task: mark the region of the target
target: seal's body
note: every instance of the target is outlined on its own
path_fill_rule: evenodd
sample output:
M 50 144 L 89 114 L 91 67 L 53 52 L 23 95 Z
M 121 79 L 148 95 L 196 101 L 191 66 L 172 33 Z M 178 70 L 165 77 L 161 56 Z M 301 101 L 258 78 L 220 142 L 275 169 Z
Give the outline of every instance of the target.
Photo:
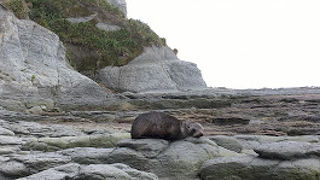
M 134 121 L 132 125 L 131 131 L 131 135 L 133 139 L 153 138 L 169 140 L 177 140 L 185 138 L 191 136 L 199 138 L 199 137 L 203 136 L 203 127 L 198 123 L 185 121 L 181 121 L 174 117 L 161 112 L 148 112 L 150 113 L 145 113 L 138 116 Z

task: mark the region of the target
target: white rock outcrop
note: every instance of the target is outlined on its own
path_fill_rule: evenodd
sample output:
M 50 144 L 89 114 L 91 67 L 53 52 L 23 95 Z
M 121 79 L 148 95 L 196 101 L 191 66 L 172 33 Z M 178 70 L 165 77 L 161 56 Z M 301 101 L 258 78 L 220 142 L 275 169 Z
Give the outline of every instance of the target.
M 122 92 L 126 91 L 135 92 L 167 92 L 182 91 L 206 88 L 206 84 L 202 77 L 200 70 L 197 68 L 196 64 L 180 60 L 176 56 L 171 49 L 165 46 L 161 47 L 154 46 L 145 48 L 144 53 L 143 53 L 128 64 L 121 67 L 109 66 L 99 71 L 99 76 L 102 82 L 109 88 Z
M 89 104 L 96 101 L 103 101 L 107 94 L 99 85 L 90 79 L 73 70 L 66 61 L 65 56 L 65 48 L 57 35 L 30 20 L 19 20 L 11 13 L 0 7 L 0 98 L 0 107 L 16 110 L 21 110 L 30 109 L 36 106 L 43 108 L 51 108 L 46 107 L 57 103 L 66 104 L 74 104 L 78 103 Z
M 108 2 L 116 7 L 117 7 L 123 12 L 126 17 L 127 15 L 127 7 L 126 0 L 107 0 Z

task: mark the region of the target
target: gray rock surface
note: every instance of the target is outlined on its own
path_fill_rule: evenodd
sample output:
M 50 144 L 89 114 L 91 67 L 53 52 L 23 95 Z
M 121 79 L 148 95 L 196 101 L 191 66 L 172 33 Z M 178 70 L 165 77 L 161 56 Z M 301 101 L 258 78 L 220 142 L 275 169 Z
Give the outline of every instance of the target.
M 62 155 L 71 157 L 72 162 L 75 162 L 81 164 L 106 164 L 108 159 L 109 154 L 115 149 L 111 148 L 101 148 L 83 147 L 76 147 L 78 148 L 73 148 L 60 151 L 57 152 Z
M 98 14 L 99 13 L 95 13 L 91 15 L 86 17 L 72 17 L 66 18 L 66 20 L 72 23 L 83 23 L 88 22 L 94 19 Z
M 27 154 L 14 154 L 10 156 L 6 159 L 1 162 L 0 165 L 0 174 L 2 174 L 8 177 L 14 178 L 21 177 L 37 173 L 41 171 L 71 162 L 71 158 L 57 153 L 42 153 L 36 152 L 28 153 L 27 151 Z
M 135 180 L 157 180 L 158 178 L 156 175 L 133 169 L 126 165 L 122 164 L 103 164 L 87 165 L 83 165 L 72 163 L 68 163 L 70 164 L 63 165 L 55 168 L 49 169 L 33 175 L 23 178 L 17 180 L 37 180 L 41 179 L 52 180 L 78 179 L 85 179 L 104 180 L 108 179 Z
M 211 136 L 212 141 L 204 137 L 199 139 L 189 138 L 179 141 L 170 142 L 158 139 L 144 139 L 138 140 L 126 139 L 119 142 L 119 138 L 110 138 L 113 134 L 103 131 L 97 134 L 89 134 L 74 128 L 71 136 L 62 132 L 72 131 L 68 126 L 51 127 L 52 125 L 39 124 L 35 122 L 15 122 L 11 116 L 8 120 L 0 120 L 0 125 L 15 134 L 7 135 L 0 135 L 0 178 L 9 180 L 19 178 L 24 179 L 49 179 L 62 180 L 67 178 L 72 179 L 117 179 L 157 179 L 157 175 L 161 179 L 200 179 L 227 179 L 291 179 L 315 179 L 319 177 L 320 161 L 319 136 L 313 136 L 277 137 L 252 135 L 222 136 Z M 103 112 L 73 112 L 69 114 L 85 117 L 100 114 Z M 57 148 L 51 148 L 52 152 L 44 152 L 45 148 L 41 149 L 40 147 L 52 146 Z M 107 148 L 101 148 L 111 144 L 117 147 Z M 38 146 L 29 146 L 36 143 L 41 144 Z M 116 166 L 112 163 L 124 163 Z M 19 114 L 15 114 L 16 119 L 19 119 Z M 19 113 L 25 118 L 25 114 Z M 59 134 L 56 128 L 60 128 Z M 118 133 L 125 136 L 125 133 Z M 76 126 L 73 122 L 72 127 Z M 29 152 L 32 148 L 36 149 Z M 255 149 L 256 153 L 251 149 Z
M 116 133 L 112 134 L 100 134 L 94 135 L 78 136 L 72 137 L 50 138 L 41 138 L 30 141 L 28 143 L 24 144 L 23 149 L 26 150 L 50 151 L 54 151 L 71 148 L 78 147 L 102 147 L 104 148 L 115 147 L 117 143 L 121 140 L 130 138 L 130 134 L 128 133 Z
M 302 136 L 282 136 L 278 137 L 272 136 L 250 135 L 237 135 L 232 137 L 236 138 L 239 142 L 240 142 L 244 149 L 261 149 L 261 146 L 266 145 L 264 146 L 268 147 L 268 144 L 277 143 L 275 144 L 281 145 L 282 142 L 285 143 L 289 141 L 304 144 L 302 143 L 320 144 L 320 136 L 318 135 L 313 135 L 315 136 L 310 135 Z
M 227 136 L 212 136 L 208 137 L 208 138 L 216 143 L 216 144 L 225 148 L 232 151 L 238 152 L 238 153 L 242 151 L 243 147 L 240 142 L 236 138 Z
M 102 103 L 106 98 L 107 94 L 104 89 L 100 87 L 97 83 L 75 71 L 69 66 L 65 59 L 65 48 L 59 40 L 58 36 L 48 30 L 29 20 L 19 20 L 7 11 L 0 9 L 0 57 L 1 61 L 0 68 L 0 106 L 13 110 L 22 111 L 26 111 L 26 109 L 37 110 L 41 109 L 50 110 L 54 104 L 74 105 L 76 104 L 85 105 Z
M 288 160 L 292 159 L 311 158 L 313 157 L 320 158 L 320 144 L 313 144 L 305 142 L 285 141 L 281 141 L 283 142 L 276 142 L 265 144 L 262 145 L 254 149 L 255 152 L 259 154 L 259 157 L 269 159 L 281 159 Z
M 109 163 L 123 163 L 128 165 L 131 167 L 153 173 L 159 176 L 159 178 L 176 179 L 193 179 L 197 176 L 199 169 L 203 162 L 211 158 L 229 156 L 238 156 L 239 154 L 225 149 L 216 145 L 215 143 L 205 138 L 195 139 L 191 138 L 181 141 L 177 141 L 170 143 L 164 140 L 153 139 L 131 140 L 125 140 L 119 143 L 119 147 L 110 153 L 108 159 Z
M 107 0 L 108 2 L 121 10 L 126 17 L 127 15 L 127 5 L 126 0 Z
M 0 148 L 0 155 L 9 154 L 15 153 L 20 151 L 20 147 L 17 145 L 1 145 Z
M 258 158 L 251 156 L 242 156 L 240 157 L 225 157 L 212 159 L 204 163 L 201 169 L 200 175 L 202 179 L 207 180 L 224 179 L 251 180 L 255 180 L 260 179 L 265 180 L 269 179 L 276 180 L 315 180 L 319 179 L 320 173 L 320 159 L 306 159 L 289 161 L 273 160 L 269 160 Z
M 192 89 L 197 89 L 206 88 L 206 84 L 202 78 L 200 71 L 195 64 L 179 60 L 169 47 L 151 47 L 145 48 L 144 52 L 139 56 L 126 65 L 121 67 L 117 67 L 109 66 L 99 71 L 99 76 L 102 82 L 109 88 L 122 92 L 126 91 L 135 92 L 170 92 Z
M 69 127 L 66 127 L 62 125 L 42 125 L 38 123 L 34 122 L 16 121 L 9 121 L 1 120 L 0 118 L 0 125 L 10 131 L 9 135 L 15 134 L 20 135 L 26 135 L 38 137 L 55 137 L 74 136 L 78 136 L 85 135 L 84 133 L 77 129 Z M 33 120 L 32 115 L 29 120 Z M 16 120 L 19 119 L 18 117 Z M 11 118 L 8 119 L 11 120 Z
M 7 129 L 0 126 L 0 135 L 7 135 L 11 136 L 15 135 L 14 132 L 11 131 Z
M 121 27 L 118 27 L 120 26 L 104 23 L 100 23 L 102 22 L 98 23 L 95 25 L 95 26 L 100 29 L 102 30 L 109 31 L 117 31 L 121 29 Z

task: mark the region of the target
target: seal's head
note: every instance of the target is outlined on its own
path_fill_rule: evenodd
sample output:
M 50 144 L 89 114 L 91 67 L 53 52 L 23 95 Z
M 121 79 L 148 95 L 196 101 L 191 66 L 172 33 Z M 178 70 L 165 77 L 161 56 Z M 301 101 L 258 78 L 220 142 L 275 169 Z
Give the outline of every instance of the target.
M 185 131 L 188 136 L 193 136 L 191 137 L 199 138 L 204 135 L 204 129 L 201 124 L 194 122 L 186 122 L 185 125 Z

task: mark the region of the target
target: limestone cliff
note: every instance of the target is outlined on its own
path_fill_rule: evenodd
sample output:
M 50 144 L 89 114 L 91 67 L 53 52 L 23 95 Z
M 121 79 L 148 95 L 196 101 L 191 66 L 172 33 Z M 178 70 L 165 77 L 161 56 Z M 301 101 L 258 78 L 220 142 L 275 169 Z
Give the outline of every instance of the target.
M 66 61 L 65 56 L 65 48 L 57 35 L 33 22 L 29 20 L 19 20 L 12 14 L 2 8 L 0 8 L 0 101 L 0 105 L 8 109 L 18 110 L 22 110 L 35 108 L 52 109 L 56 103 L 71 104 L 75 103 L 86 104 L 92 103 L 98 99 L 104 99 L 107 95 L 103 88 L 93 81 L 77 72 L 70 67 Z
M 127 91 L 134 92 L 163 92 L 186 91 L 192 89 L 206 88 L 206 84 L 202 78 L 200 71 L 195 64 L 180 60 L 176 56 L 170 48 L 164 46 L 162 47 L 157 47 L 156 46 L 145 48 L 144 53 L 143 53 L 128 64 L 121 67 L 109 66 L 99 71 L 99 76 L 102 82 L 108 87 L 121 92 Z
M 95 71 L 108 65 L 123 66 L 142 53 L 145 46 L 150 46 L 155 45 L 160 46 L 165 45 L 165 40 L 160 38 L 157 34 L 152 31 L 149 26 L 140 21 L 126 18 L 126 2 L 122 0 L 42 0 L 4 0 L 7 8 L 14 12 L 17 17 L 27 19 L 29 18 L 44 27 L 57 34 L 65 46 L 67 51 L 67 58 L 72 66 L 78 71 L 84 74 L 94 74 Z
M 173 92 L 192 89 L 197 89 L 206 87 L 199 70 L 195 64 L 179 60 L 171 49 L 166 45 L 165 40 L 152 31 L 148 25 L 140 21 L 126 18 L 126 2 L 122 0 L 72 0 L 68 1 L 58 0 L 2 0 L 0 2 L 5 8 L 1 8 L 0 37 L 0 57 L 2 62 L 0 66 L 0 106 L 13 110 L 32 111 L 51 110 L 57 107 L 65 107 L 77 104 L 89 108 L 101 107 L 110 101 L 106 99 L 109 95 L 104 87 L 120 92 L 128 91 L 133 92 Z M 80 72 L 90 77 L 82 76 Z M 14 14 L 21 19 L 16 18 Z M 90 78 L 94 78 L 95 82 Z

